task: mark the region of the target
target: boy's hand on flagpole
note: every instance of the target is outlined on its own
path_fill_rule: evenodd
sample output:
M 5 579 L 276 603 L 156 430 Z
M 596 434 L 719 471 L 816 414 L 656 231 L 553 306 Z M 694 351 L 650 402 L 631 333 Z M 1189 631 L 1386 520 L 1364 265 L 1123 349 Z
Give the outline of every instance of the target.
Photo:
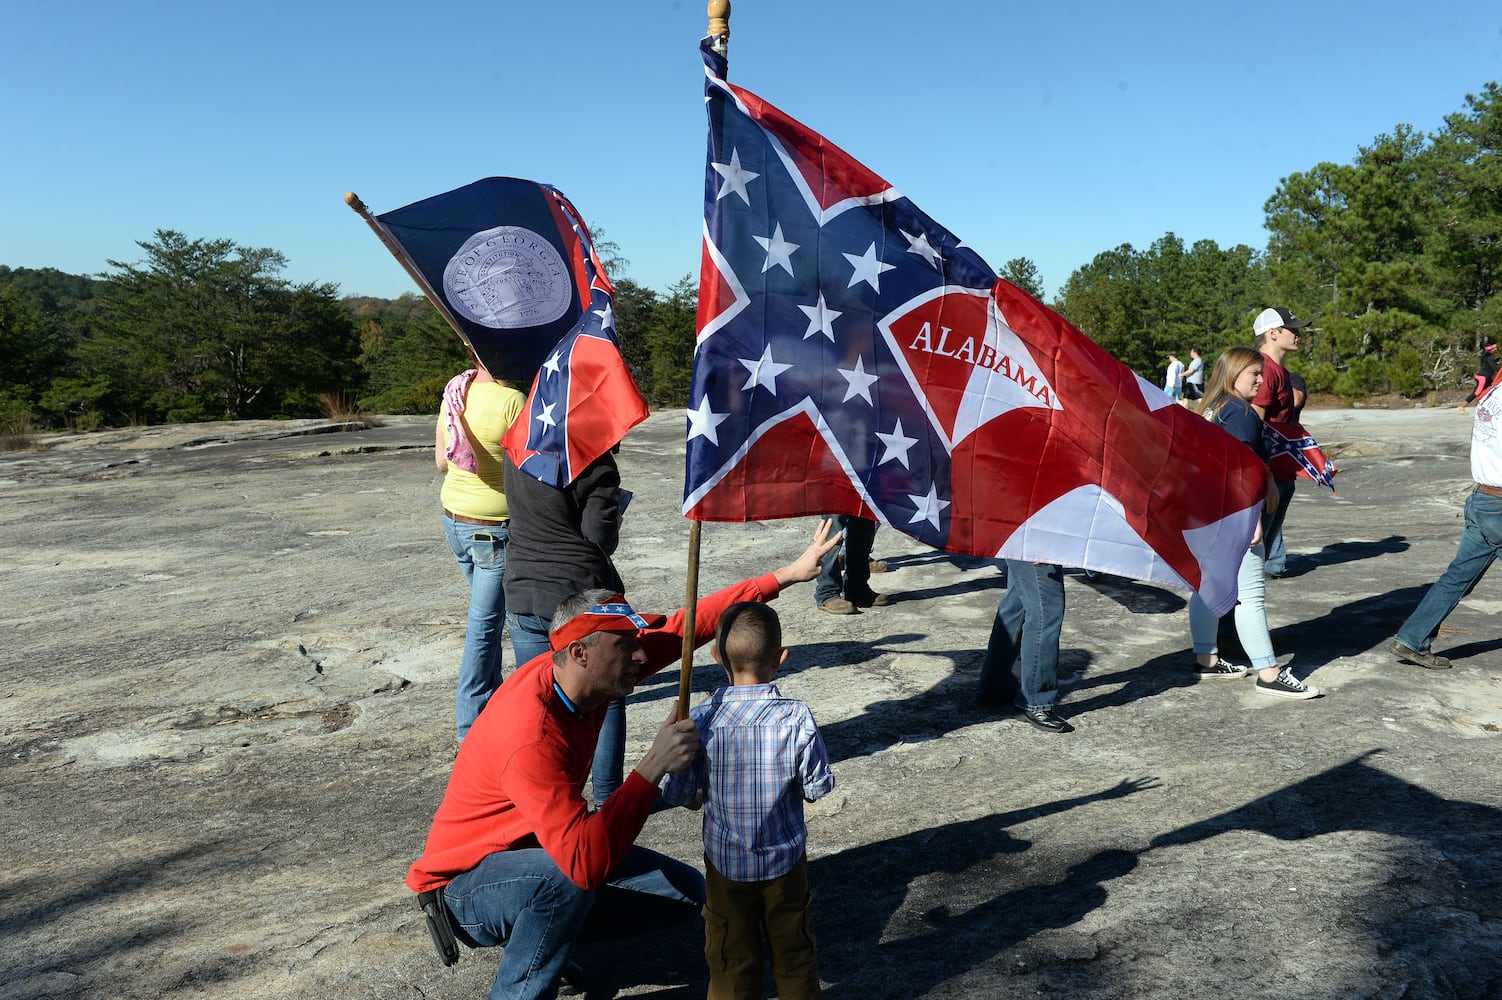
M 818 577 L 824 556 L 840 543 L 843 532 L 836 532 L 832 538 L 828 537 L 832 526 L 831 520 L 826 518 L 821 520 L 814 533 L 812 541 L 799 557 L 789 564 L 775 571 L 774 574 L 780 587 L 786 587 L 794 583 L 810 581 Z

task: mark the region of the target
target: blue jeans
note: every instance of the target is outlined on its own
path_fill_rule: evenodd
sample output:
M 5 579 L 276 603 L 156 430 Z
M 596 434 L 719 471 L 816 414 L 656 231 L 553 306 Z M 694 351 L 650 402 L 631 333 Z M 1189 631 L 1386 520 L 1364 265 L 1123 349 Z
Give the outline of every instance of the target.
M 1502 498 L 1473 491 L 1465 502 L 1464 527 L 1455 556 L 1445 572 L 1431 587 L 1397 633 L 1397 638 L 1414 651 L 1429 652 L 1434 637 L 1443 621 L 1476 585 L 1502 549 Z
M 600 805 L 623 783 L 626 724 L 625 699 L 619 698 L 610 702 L 598 741 L 592 767 L 592 789 L 596 807 Z M 507 619 L 517 665 L 524 664 L 536 656 L 550 651 L 549 634 L 549 619 L 540 616 L 509 613 Z
M 1238 638 L 1254 669 L 1269 669 L 1276 663 L 1265 614 L 1265 597 L 1266 583 L 1262 544 L 1243 555 L 1238 574 L 1238 602 L 1234 610 L 1234 619 Z M 1217 637 L 1219 620 L 1196 593 L 1190 597 L 1189 613 L 1194 652 L 1198 654 L 1218 653 Z
M 836 515 L 833 519 L 833 530 L 844 531 L 842 543 L 825 555 L 815 587 L 815 604 L 821 604 L 842 596 L 853 601 L 870 595 L 869 564 L 877 527 L 877 522 L 852 515 Z
M 549 619 L 541 616 L 508 612 L 506 617 L 516 664 L 520 666 L 528 662 L 537 656 L 550 652 L 549 629 L 550 623 Z
M 471 595 L 456 695 L 456 726 L 459 740 L 463 739 L 492 694 L 502 683 L 501 639 L 505 616 L 505 601 L 502 583 L 505 565 L 505 549 L 509 535 L 507 526 L 474 525 L 456 521 L 445 513 L 443 520 L 445 537 L 469 586 Z
M 490 995 L 493 1000 L 524 1000 L 556 996 L 558 976 L 565 966 L 571 944 L 582 936 L 598 939 L 629 936 L 654 930 L 673 920 L 695 916 L 704 902 L 704 880 L 694 868 L 641 847 L 633 847 L 600 891 L 585 891 L 569 879 L 541 848 L 501 851 L 490 854 L 475 868 L 454 878 L 445 889 L 445 898 L 462 940 L 475 947 L 505 946 Z
M 1007 590 L 999 605 L 980 675 L 979 690 L 982 697 L 1002 697 L 1010 694 L 1019 708 L 1052 709 L 1058 698 L 1057 667 L 1065 600 L 1062 566 L 1007 559 Z
M 1282 575 L 1286 570 L 1286 548 L 1283 536 L 1283 526 L 1296 486 L 1296 481 L 1278 481 L 1276 485 L 1279 499 L 1278 508 L 1273 514 L 1264 534 L 1264 572 L 1277 576 Z

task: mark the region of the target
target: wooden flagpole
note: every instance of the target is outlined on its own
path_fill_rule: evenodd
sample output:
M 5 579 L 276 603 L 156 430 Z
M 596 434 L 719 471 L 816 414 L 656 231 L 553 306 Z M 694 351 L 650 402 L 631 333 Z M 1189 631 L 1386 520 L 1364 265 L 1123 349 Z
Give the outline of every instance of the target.
M 407 272 L 428 299 L 472 352 L 474 348 L 459 322 L 442 299 L 429 284 L 398 242 L 381 226 L 358 196 L 351 191 L 344 196 L 345 203 L 363 219 L 382 243 Z
M 684 631 L 677 716 L 679 720 L 688 718 L 695 644 L 697 592 L 702 521 L 690 520 L 686 577 L 686 593 L 684 607 Z M 707 0 L 708 27 L 706 34 L 716 39 L 713 46 L 720 55 L 725 55 L 728 49 L 730 0 Z

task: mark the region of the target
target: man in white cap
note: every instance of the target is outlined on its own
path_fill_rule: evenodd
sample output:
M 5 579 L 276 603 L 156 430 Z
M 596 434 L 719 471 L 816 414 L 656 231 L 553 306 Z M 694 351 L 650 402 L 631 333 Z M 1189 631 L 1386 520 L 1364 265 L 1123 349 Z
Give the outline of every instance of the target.
M 494 694 L 463 741 L 421 857 L 411 865 L 406 882 L 419 896 L 426 914 L 471 948 L 505 944 L 491 998 L 554 997 L 572 945 L 590 917 L 591 930 L 618 935 L 649 930 L 653 916 L 693 916 L 704 903 L 704 880 L 695 868 L 635 845 L 667 774 L 688 767 L 699 748 L 695 723 L 670 713 L 643 759 L 599 809 L 591 813 L 582 792 L 609 701 L 628 695 L 639 680 L 681 659 L 685 613 L 670 616 L 637 614 L 619 593 L 597 589 L 565 599 L 552 619 L 551 650 L 518 667 Z M 771 601 L 788 585 L 816 578 L 823 555 L 836 545 L 826 520 L 799 558 L 774 572 L 730 586 L 697 602 L 694 633 L 696 646 L 713 639 L 721 612 L 739 601 Z
M 1265 308 L 1253 321 L 1258 348 L 1264 357 L 1262 386 L 1250 403 L 1265 421 L 1297 422 L 1297 408 L 1289 374 L 1282 363 L 1285 357 L 1298 350 L 1300 331 L 1310 325 L 1310 321 L 1295 318 L 1291 311 L 1283 307 Z M 1286 569 L 1286 550 L 1282 529 L 1295 487 L 1295 479 L 1280 479 L 1276 482 L 1280 504 L 1265 529 L 1264 540 L 1266 555 L 1264 570 L 1268 576 L 1281 577 Z

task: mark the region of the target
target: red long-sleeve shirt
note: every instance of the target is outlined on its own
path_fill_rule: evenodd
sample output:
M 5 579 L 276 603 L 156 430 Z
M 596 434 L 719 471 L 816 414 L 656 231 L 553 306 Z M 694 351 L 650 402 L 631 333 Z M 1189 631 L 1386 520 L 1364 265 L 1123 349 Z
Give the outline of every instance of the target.
M 415 892 L 428 891 L 473 868 L 494 851 L 541 846 L 573 882 L 589 891 L 600 887 L 637 838 L 660 792 L 634 770 L 599 811 L 591 813 L 582 794 L 607 706 L 603 704 L 582 716 L 573 714 L 555 694 L 550 653 L 535 658 L 516 670 L 492 697 L 462 743 L 443 799 L 435 815 L 423 855 L 412 864 L 405 883 Z M 694 646 L 714 638 L 720 614 L 732 604 L 747 600 L 768 601 L 780 592 L 774 575 L 770 574 L 733 585 L 697 602 Z M 680 609 L 660 629 L 644 630 L 638 638 L 647 659 L 639 680 L 681 659 L 684 616 Z

